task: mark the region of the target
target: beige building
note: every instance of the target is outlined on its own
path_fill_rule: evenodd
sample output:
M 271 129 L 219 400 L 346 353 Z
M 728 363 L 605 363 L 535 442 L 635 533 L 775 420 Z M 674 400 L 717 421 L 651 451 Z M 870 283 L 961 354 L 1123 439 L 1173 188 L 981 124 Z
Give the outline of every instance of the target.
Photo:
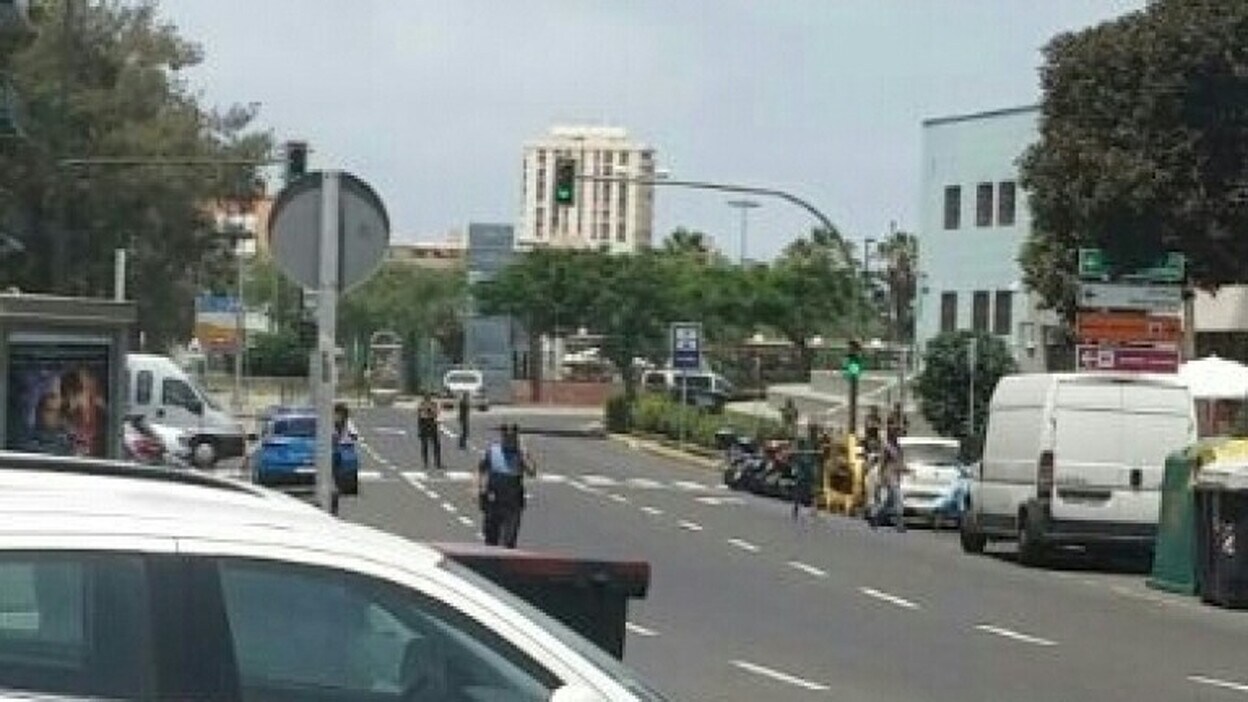
M 523 162 L 523 202 L 517 240 L 517 247 L 549 246 L 573 248 L 607 247 L 614 252 L 631 252 L 651 245 L 653 234 L 653 186 L 626 182 L 606 182 L 580 179 L 576 181 L 574 202 L 568 206 L 556 205 L 554 201 L 555 170 L 557 161 L 565 158 L 574 160 L 578 176 L 654 179 L 655 172 L 654 149 L 629 139 L 624 128 L 587 126 L 555 126 L 546 137 L 525 144 Z
M 450 269 L 464 266 L 466 246 L 462 232 L 451 232 L 443 241 L 392 242 L 386 254 L 386 261 L 408 264 L 427 268 L 442 269 Z

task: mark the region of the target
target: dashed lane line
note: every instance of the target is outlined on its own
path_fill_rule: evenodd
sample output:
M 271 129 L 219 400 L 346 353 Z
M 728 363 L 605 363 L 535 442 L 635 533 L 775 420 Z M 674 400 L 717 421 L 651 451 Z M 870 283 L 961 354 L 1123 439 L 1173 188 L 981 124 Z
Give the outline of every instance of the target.
M 648 628 L 632 622 L 626 622 L 626 630 L 631 633 L 646 637 L 655 637 L 659 635 L 657 631 Z
M 758 552 L 760 547 L 744 540 L 736 538 L 729 538 L 726 542 L 742 550 L 750 552 Z
M 458 508 L 453 504 L 449 502 L 442 502 L 441 507 L 446 511 L 450 513 L 454 513 L 458 511 Z
M 679 527 L 690 531 L 699 532 L 703 530 L 703 526 L 694 522 L 686 520 L 681 520 L 677 523 Z
M 828 573 L 824 570 L 815 566 L 798 561 L 788 561 L 787 565 L 796 570 L 801 571 L 816 577 L 828 577 Z
M 920 606 L 916 603 L 896 595 L 868 587 L 860 587 L 859 592 L 867 596 L 905 609 L 912 610 L 920 609 Z
M 1208 686 L 1244 693 L 1248 693 L 1248 683 L 1235 682 L 1221 679 L 1198 675 L 1190 675 L 1186 678 L 1191 682 Z
M 629 501 L 626 496 L 614 493 L 608 494 L 608 498 L 618 503 L 626 503 Z
M 659 516 L 664 514 L 663 510 L 656 507 L 650 506 L 641 506 L 641 511 L 652 516 Z
M 748 672 L 810 691 L 827 691 L 831 688 L 827 685 L 809 680 L 762 665 L 742 660 L 731 660 L 731 665 Z
M 466 516 L 461 515 L 457 517 L 460 524 L 470 528 L 475 527 L 474 521 L 470 518 Z
M 1020 642 L 1040 646 L 1050 647 L 1058 645 L 1056 641 L 1042 638 L 1005 628 L 987 624 L 980 624 L 973 627 L 978 631 Z

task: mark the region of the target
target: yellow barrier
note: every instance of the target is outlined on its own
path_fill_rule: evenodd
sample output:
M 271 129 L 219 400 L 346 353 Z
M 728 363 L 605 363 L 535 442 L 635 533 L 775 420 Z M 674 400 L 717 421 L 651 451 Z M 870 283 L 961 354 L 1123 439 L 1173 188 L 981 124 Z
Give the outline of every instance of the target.
M 829 457 L 825 458 L 820 502 L 823 508 L 831 512 L 849 515 L 857 515 L 865 506 L 865 467 L 859 453 L 856 436 L 847 433 L 839 442 L 834 442 L 834 449 Z

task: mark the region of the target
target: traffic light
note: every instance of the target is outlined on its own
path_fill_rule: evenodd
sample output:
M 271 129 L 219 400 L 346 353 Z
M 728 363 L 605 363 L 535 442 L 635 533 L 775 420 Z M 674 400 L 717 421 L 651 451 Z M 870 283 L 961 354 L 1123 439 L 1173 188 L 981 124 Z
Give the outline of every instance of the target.
M 286 156 L 286 182 L 290 183 L 304 176 L 307 170 L 308 143 L 303 141 L 288 141 L 285 146 Z
M 856 340 L 851 340 L 848 345 L 847 353 L 843 362 L 842 369 L 842 375 L 847 379 L 856 379 L 860 377 L 863 369 L 863 362 L 861 354 L 861 344 Z
M 571 206 L 575 200 L 576 165 L 574 160 L 569 158 L 557 159 L 555 170 L 555 177 L 554 200 L 556 205 L 563 206 Z

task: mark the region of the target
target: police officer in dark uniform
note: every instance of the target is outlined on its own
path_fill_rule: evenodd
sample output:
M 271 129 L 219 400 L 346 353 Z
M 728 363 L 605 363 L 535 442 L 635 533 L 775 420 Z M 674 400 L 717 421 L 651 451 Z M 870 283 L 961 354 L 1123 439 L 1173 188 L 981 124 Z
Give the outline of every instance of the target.
M 483 536 L 487 545 L 501 545 L 507 548 L 515 548 L 520 527 L 521 515 L 525 506 L 524 477 L 535 475 L 536 471 L 532 460 L 520 446 L 518 425 L 502 425 L 500 439 L 489 446 L 478 467 L 477 488 L 480 507 L 483 513 Z

